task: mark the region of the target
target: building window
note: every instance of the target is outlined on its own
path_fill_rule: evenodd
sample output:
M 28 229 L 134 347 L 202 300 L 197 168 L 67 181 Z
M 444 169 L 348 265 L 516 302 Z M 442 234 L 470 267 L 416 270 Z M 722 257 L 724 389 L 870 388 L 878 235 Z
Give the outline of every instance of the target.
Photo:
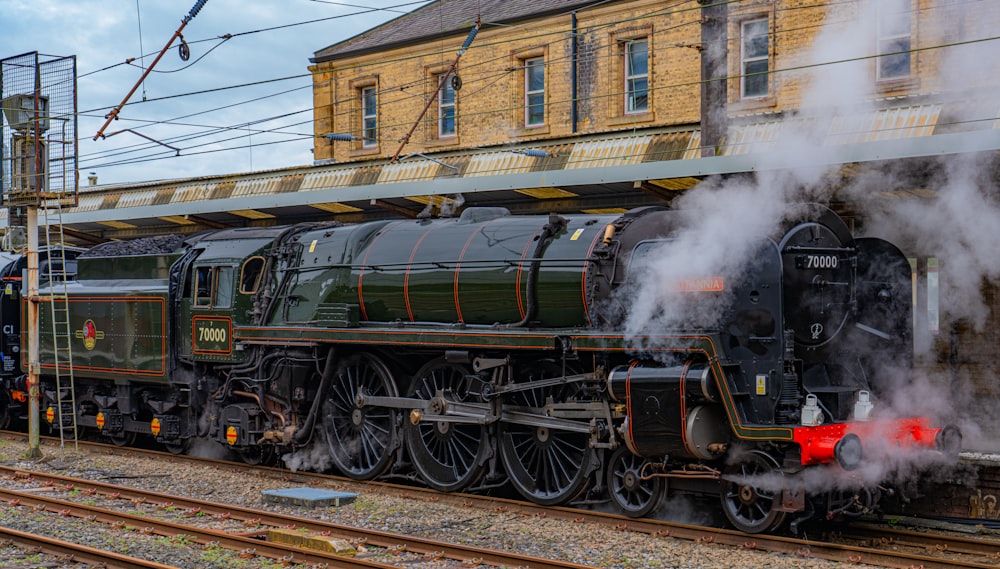
M 909 261 L 911 269 L 912 315 L 913 337 L 916 345 L 926 347 L 932 345 L 935 336 L 940 334 L 941 321 L 940 306 L 940 298 L 939 259 L 935 257 L 910 257 Z
M 741 98 L 748 98 L 764 97 L 769 93 L 768 64 L 768 47 L 769 43 L 768 32 L 768 22 L 766 18 L 743 22 L 741 26 L 741 62 L 742 66 L 741 81 Z
M 877 50 L 879 55 L 877 67 L 877 80 L 905 79 L 911 75 L 911 0 L 880 0 L 877 4 Z
M 452 80 L 453 75 L 449 74 L 437 75 L 438 80 L 441 85 L 438 98 L 438 138 L 444 138 L 454 137 L 456 134 L 456 92 Z
M 545 124 L 545 89 L 544 58 L 532 58 L 524 61 L 524 72 L 525 114 L 524 123 L 526 127 L 537 127 Z
M 644 113 L 648 111 L 648 39 L 638 39 L 624 42 L 625 72 L 625 114 Z
M 361 102 L 362 134 L 362 147 L 367 148 L 375 147 L 377 144 L 377 91 L 375 86 L 367 87 L 361 89 Z

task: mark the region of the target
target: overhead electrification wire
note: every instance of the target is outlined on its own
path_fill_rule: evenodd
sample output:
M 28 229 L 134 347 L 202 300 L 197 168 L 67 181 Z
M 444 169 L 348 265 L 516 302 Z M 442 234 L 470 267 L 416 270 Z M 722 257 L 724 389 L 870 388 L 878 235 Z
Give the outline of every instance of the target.
M 264 100 L 275 97 L 311 88 L 311 84 L 301 87 L 297 87 L 258 97 L 238 102 L 180 116 L 169 119 L 165 119 L 152 121 L 145 121 L 147 126 L 151 126 L 159 124 L 165 124 L 185 126 L 190 126 L 183 123 L 179 123 L 181 120 L 230 108 Z M 297 112 L 302 112 L 313 109 L 311 107 Z M 284 115 L 276 115 L 280 117 Z
M 311 73 L 302 74 L 245 83 L 207 89 L 153 98 L 143 102 L 155 102 L 202 94 L 214 93 L 228 90 L 260 85 L 308 77 L 312 77 Z M 82 113 L 90 113 L 99 112 L 104 107 L 82 111 Z
M 222 45 L 233 36 L 222 36 L 220 42 L 210 48 L 195 60 L 182 67 L 168 70 L 159 70 L 155 69 L 151 70 L 152 73 L 167 74 L 174 73 L 185 70 L 196 64 L 209 55 L 213 51 Z M 145 103 L 146 99 L 144 94 L 143 100 Z M 126 63 L 132 65 L 131 61 Z
M 883 53 L 847 59 L 815 63 L 807 66 L 799 66 L 768 70 L 767 74 L 777 73 L 827 65 L 831 65 L 853 61 L 890 56 L 896 53 Z M 994 38 L 984 38 L 965 42 L 954 42 L 950 44 L 943 44 L 912 49 L 897 53 L 902 53 L 950 47 L 967 43 L 974 43 L 984 41 L 989 41 Z M 474 119 L 478 116 L 492 114 L 503 111 L 512 110 L 516 107 L 510 107 L 505 109 L 499 108 L 486 109 L 472 114 L 464 113 L 457 118 Z M 698 80 L 672 84 L 658 87 L 649 87 L 651 92 L 659 90 L 682 87 L 700 84 L 702 80 Z M 391 85 L 380 89 L 380 93 L 397 93 L 404 90 L 397 85 Z M 619 96 L 625 94 L 621 92 L 610 92 L 604 95 L 599 95 L 594 98 L 602 98 Z M 824 7 L 833 4 L 853 4 L 855 0 L 847 2 L 824 3 Z M 331 104 L 343 103 L 351 100 L 350 95 L 344 99 L 336 101 Z M 733 75 L 721 79 L 727 80 L 741 77 L 741 75 Z M 400 123 L 392 125 L 381 125 L 385 128 L 400 127 Z M 346 111 L 335 113 L 331 118 L 345 115 Z M 656 15 L 663 15 L 664 8 L 652 13 Z M 690 46 L 667 45 L 667 48 L 686 47 Z M 421 57 L 419 55 L 409 55 L 402 59 Z M 493 45 L 489 43 L 480 43 L 478 47 Z M 597 27 L 608 27 L 614 24 L 608 23 Z M 555 101 L 548 104 L 564 103 L 567 101 Z M 406 97 L 419 96 L 419 94 L 413 95 L 407 93 Z M 604 49 L 614 47 L 605 44 Z M 382 65 L 387 65 L 387 60 L 383 60 Z M 388 101 L 383 104 L 391 104 L 395 101 Z M 820 6 L 809 6 L 816 9 Z M 651 17 L 648 14 L 641 18 Z M 404 97 L 397 97 L 397 100 Z M 463 73 L 469 69 L 467 67 Z M 423 82 L 423 79 L 417 81 Z M 732 2 L 737 0 L 729 0 Z M 618 20 L 621 22 L 626 20 Z M 698 23 L 694 21 L 690 23 Z
M 144 53 L 142 37 L 141 14 L 139 0 L 136 0 L 137 16 L 137 25 L 139 42 L 140 54 Z M 142 97 L 144 101 L 146 98 L 145 81 L 143 78 L 142 85 Z M 144 56 L 140 56 L 140 68 L 145 70 L 144 60 Z
M 180 36 L 183 29 L 198 14 L 208 0 L 197 0 L 174 34 L 161 51 L 155 60 L 151 64 L 150 69 L 155 66 L 164 53 L 172 44 L 175 39 Z M 107 127 L 118 115 L 121 109 L 127 102 L 138 86 L 138 84 L 132 88 L 119 105 L 109 112 L 105 123 L 98 131 L 93 138 L 95 141 L 102 136 L 104 131 Z M 139 79 L 140 84 L 145 79 L 149 72 L 148 68 Z
M 192 141 L 233 131 L 241 132 L 236 138 L 242 137 L 244 133 L 248 131 L 252 134 L 274 134 L 293 135 L 305 138 L 313 138 L 313 133 L 286 132 L 285 129 L 311 124 L 311 119 L 276 126 L 266 129 L 249 129 L 253 125 L 266 123 L 304 113 L 311 109 L 294 111 L 275 117 L 269 117 L 225 127 L 216 127 L 206 126 L 207 131 L 176 136 L 161 141 L 173 144 L 179 144 Z M 80 156 L 81 161 L 91 161 L 104 160 L 116 156 L 132 154 L 148 150 L 156 147 L 147 143 L 140 144 L 105 152 L 99 155 Z M 216 144 L 232 139 L 215 139 L 201 144 Z M 193 148 L 199 145 L 186 146 L 183 150 Z
M 822 62 L 799 66 L 768 70 L 768 74 L 778 73 L 841 63 L 888 56 L 893 54 L 876 54 L 833 61 Z M 930 50 L 995 40 L 1000 38 L 995 38 L 991 37 L 959 42 L 955 42 L 933 46 L 923 46 L 895 53 L 904 53 Z M 506 70 L 500 73 L 492 74 L 492 79 L 488 80 L 489 76 L 485 75 L 475 76 L 476 75 L 469 76 L 472 66 L 467 66 L 463 68 L 463 74 L 466 75 L 466 85 L 472 82 L 494 83 L 505 75 L 508 75 L 511 70 Z M 212 92 L 269 82 L 309 76 L 312 74 L 303 74 L 295 76 L 260 82 L 257 82 L 212 89 L 179 95 L 164 97 L 155 100 L 167 99 L 182 96 L 199 94 L 208 92 Z M 659 90 L 688 86 L 700 83 L 700 81 L 689 81 L 667 85 L 650 87 L 650 93 Z M 465 113 L 459 117 L 460 119 L 475 120 L 476 115 L 480 114 L 500 112 L 506 110 L 497 108 L 492 111 L 488 110 L 481 113 L 471 114 Z M 401 93 L 405 92 L 405 86 L 387 86 L 380 89 L 380 93 L 385 92 L 387 93 L 392 92 Z M 602 95 L 592 96 L 592 100 L 621 95 L 621 93 L 610 93 Z M 776 35 L 782 33 L 790 33 L 791 28 L 784 28 L 780 30 L 775 30 L 772 34 Z M 796 9 L 814 8 L 817 6 L 800 6 L 792 8 L 779 8 L 787 10 Z M 427 80 L 423 77 L 422 79 L 411 82 L 410 85 L 420 84 Z M 392 63 L 383 59 L 378 67 L 386 66 Z M 330 105 L 335 105 L 350 100 L 350 98 L 342 100 L 335 101 Z M 829 2 L 822 5 L 828 6 L 835 4 L 842 4 L 846 2 Z M 668 45 L 666 49 L 676 48 L 685 46 L 673 45 Z M 420 96 L 421 94 L 412 94 L 407 92 L 405 97 Z M 662 15 L 664 9 L 660 8 L 655 15 Z M 741 75 L 735 75 L 724 79 L 731 79 L 739 77 Z M 467 96 L 476 93 L 466 90 Z M 235 130 L 240 127 L 234 126 L 228 128 Z M 730 42 L 738 41 L 738 39 L 730 38 Z M 559 104 L 560 100 L 549 104 Z M 337 113 L 332 116 L 341 116 L 341 113 Z M 478 89 L 485 91 L 485 86 Z M 803 26 L 802 29 L 813 26 Z M 663 29 L 657 29 L 658 34 Z M 484 46 L 488 44 L 480 44 L 480 46 Z M 561 30 L 560 34 L 566 33 Z M 613 46 L 602 46 L 608 48 Z M 401 57 L 399 61 L 404 60 Z M 390 127 L 393 125 L 384 125 Z M 688 3 L 682 2 L 678 4 Z M 546 65 L 548 67 L 548 61 Z
M 267 118 L 220 128 L 205 126 L 206 131 L 166 138 L 162 142 L 174 145 L 192 141 L 233 131 L 241 132 L 236 138 L 242 137 L 245 132 L 258 135 L 265 134 L 297 135 L 301 139 L 313 137 L 313 133 L 290 132 L 285 129 L 308 125 L 312 123 L 311 119 L 296 122 L 265 129 L 252 129 L 248 127 L 257 124 L 261 124 L 296 115 L 311 110 L 306 109 L 299 111 L 294 111 L 281 116 Z M 157 146 L 147 143 L 142 143 L 117 149 L 106 151 L 98 155 L 89 155 L 80 157 L 81 162 L 90 163 L 119 156 L 128 155 L 146 151 Z M 233 138 L 226 139 L 214 139 L 200 145 L 223 143 Z M 189 145 L 180 150 L 186 151 L 199 145 Z
M 375 8 L 373 7 L 329 0 L 309 0 L 318 3 L 337 5 L 346 7 L 359 8 L 382 11 L 399 13 L 400 14 L 407 14 L 412 11 L 406 11 L 394 9 L 395 8 L 407 5 L 407 4 L 403 4 L 387 8 Z M 422 2 L 411 2 L 408 4 L 422 3 Z M 430 0 L 422 0 L 425 2 Z

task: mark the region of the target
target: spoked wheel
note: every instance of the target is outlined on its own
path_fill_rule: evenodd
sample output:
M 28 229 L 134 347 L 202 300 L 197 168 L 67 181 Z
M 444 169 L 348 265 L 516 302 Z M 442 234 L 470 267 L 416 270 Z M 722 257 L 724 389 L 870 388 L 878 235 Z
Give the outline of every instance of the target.
M 589 435 L 585 433 L 558 430 L 543 426 L 508 423 L 501 423 L 500 450 L 507 473 L 513 486 L 527 499 L 542 505 L 555 505 L 564 503 L 577 496 L 587 484 L 595 462 L 596 452 L 588 446 Z M 554 387 L 547 387 L 512 393 L 505 402 L 504 408 L 542 415 L 546 402 L 564 402 L 574 399 L 580 389 L 576 383 Z M 561 374 L 560 367 L 553 362 L 545 362 L 533 368 L 533 373 L 522 380 L 527 381 L 556 377 Z
M 485 462 L 491 451 L 487 426 L 477 424 L 425 420 L 417 423 L 406 422 L 405 437 L 407 448 L 414 467 L 430 487 L 442 491 L 458 491 L 466 488 L 478 480 L 485 470 Z M 438 398 L 445 405 L 451 402 L 483 403 L 482 390 L 486 384 L 474 378 L 466 367 L 448 362 L 441 358 L 430 362 L 418 371 L 409 390 L 409 396 L 427 401 Z
M 369 396 L 388 397 L 398 397 L 397 387 L 387 365 L 373 354 L 361 353 L 352 356 L 341 362 L 334 376 L 324 405 L 323 426 L 332 459 L 337 467 L 346 475 L 357 480 L 373 479 L 386 471 L 392 464 L 395 450 L 399 443 L 399 436 L 396 430 L 398 423 L 398 410 L 371 406 L 360 407 L 356 406 L 356 396 L 360 391 Z
M 761 533 L 770 531 L 780 526 L 785 521 L 786 513 L 776 510 L 779 498 L 777 490 L 759 486 L 763 481 L 773 484 L 776 478 L 780 476 L 779 466 L 775 459 L 762 451 L 750 451 L 737 462 L 726 469 L 722 477 L 720 492 L 722 508 L 728 519 L 737 529 L 749 533 Z
M 648 460 L 632 453 L 627 447 L 622 445 L 612 454 L 607 470 L 607 484 L 611 498 L 618 508 L 625 514 L 632 517 L 644 517 L 658 505 L 663 495 L 663 485 L 662 478 L 655 477 L 644 480 L 642 476 L 644 466 L 648 464 Z

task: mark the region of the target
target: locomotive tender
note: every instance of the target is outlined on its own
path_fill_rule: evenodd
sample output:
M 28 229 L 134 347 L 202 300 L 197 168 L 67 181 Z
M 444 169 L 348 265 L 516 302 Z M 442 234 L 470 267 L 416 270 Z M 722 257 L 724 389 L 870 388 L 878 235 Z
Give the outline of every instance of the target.
M 570 502 L 587 491 L 606 496 L 629 516 L 649 515 L 670 491 L 717 491 L 727 518 L 745 532 L 773 531 L 793 513 L 854 514 L 872 510 L 886 486 L 879 479 L 861 489 L 833 484 L 817 496 L 802 480 L 809 469 L 826 469 L 832 478 L 863 465 L 879 442 L 940 456 L 957 454 L 961 435 L 952 427 L 935 427 L 928 418 L 880 415 L 878 396 L 889 370 L 911 365 L 911 279 L 909 262 L 892 244 L 876 239 L 854 239 L 842 219 L 823 206 L 803 206 L 756 249 L 756 256 L 739 279 L 711 274 L 661 285 L 683 298 L 716 299 L 723 308 L 713 320 L 636 334 L 624 332 L 630 308 L 628 295 L 678 229 L 677 211 L 643 207 L 620 215 L 512 216 L 504 208 L 466 208 L 458 218 L 374 221 L 355 225 L 312 223 L 285 227 L 229 229 L 200 234 L 170 252 L 137 255 L 103 254 L 101 246 L 78 258 L 78 277 L 67 284 L 75 389 L 56 381 L 55 341 L 49 308 L 41 308 L 42 413 L 54 430 L 80 426 L 126 445 L 142 434 L 180 453 L 197 439 L 211 439 L 253 463 L 311 444 L 323 445 L 337 469 L 356 480 L 403 474 L 444 492 L 487 488 L 508 482 L 529 500 L 546 505 Z M 7 415 L 22 414 L 17 400 L 7 398 Z M 8 392 L 17 391 L 18 379 L 7 376 Z

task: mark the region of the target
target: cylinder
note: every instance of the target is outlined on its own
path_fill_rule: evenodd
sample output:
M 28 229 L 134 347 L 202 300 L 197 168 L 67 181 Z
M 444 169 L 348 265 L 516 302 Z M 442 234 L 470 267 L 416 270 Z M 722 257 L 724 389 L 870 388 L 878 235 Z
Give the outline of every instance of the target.
M 718 392 L 710 369 L 705 363 L 691 363 L 679 366 L 663 367 L 634 363 L 629 366 L 620 366 L 612 370 L 608 377 L 608 391 L 613 400 L 626 404 L 627 418 L 621 433 L 633 453 L 650 458 L 662 458 L 668 455 L 708 459 L 716 457 L 710 449 L 714 443 L 727 443 L 730 431 L 724 411 L 718 403 Z

